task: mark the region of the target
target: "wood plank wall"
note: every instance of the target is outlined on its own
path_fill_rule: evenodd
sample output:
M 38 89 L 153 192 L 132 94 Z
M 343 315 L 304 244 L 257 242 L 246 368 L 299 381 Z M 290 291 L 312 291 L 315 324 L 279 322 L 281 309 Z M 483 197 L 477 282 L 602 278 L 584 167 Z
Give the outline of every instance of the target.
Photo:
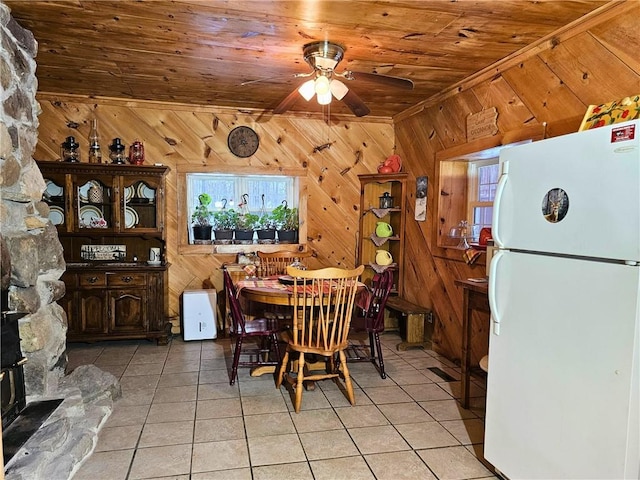
M 602 16 L 559 33 L 534 49 L 513 60 L 504 68 L 496 67 L 458 85 L 454 90 L 442 93 L 437 99 L 429 100 L 394 119 L 398 150 L 410 175 L 410 184 L 421 174 L 429 177 L 427 222 L 417 222 L 410 219 L 407 223 L 405 264 L 405 294 L 408 299 L 433 309 L 437 318 L 434 337 L 435 349 L 450 359 L 461 360 L 461 342 L 462 291 L 453 284 L 455 279 L 484 276 L 484 262 L 469 267 L 462 259 L 450 260 L 435 256 L 432 229 L 437 228 L 436 215 L 438 188 L 434 181 L 437 177 L 436 152 L 466 144 L 466 116 L 495 106 L 499 113 L 498 119 L 499 135 L 547 122 L 547 137 L 576 131 L 589 104 L 598 104 L 640 93 L 640 37 L 636 21 L 640 14 L 640 2 L 626 2 L 617 6 Z M 475 363 L 487 352 L 489 319 L 479 314 L 474 318 L 472 356 Z M 410 188 L 409 207 L 413 209 L 415 188 Z
M 35 159 L 50 160 L 59 158 L 59 144 L 69 135 L 74 135 L 79 141 L 84 162 L 87 157 L 90 120 L 96 116 L 104 156 L 113 137 L 120 137 L 127 146 L 137 139 L 144 143 L 147 163 L 162 163 L 172 168 L 167 180 L 167 219 L 166 232 L 168 261 L 172 264 L 169 271 L 170 311 L 175 333 L 179 330 L 180 294 L 185 290 L 202 288 L 203 280 L 211 278 L 218 289 L 222 289 L 221 263 L 235 260 L 235 255 L 182 255 L 178 253 L 177 196 L 177 166 L 207 166 L 214 172 L 217 166 L 258 166 L 271 168 L 276 172 L 285 167 L 307 169 L 308 202 L 307 243 L 315 255 L 308 263 L 311 268 L 334 265 L 353 269 L 358 233 L 359 189 L 358 174 L 373 173 L 378 165 L 394 152 L 394 134 L 391 119 L 366 119 L 362 121 L 340 121 L 333 117 L 330 127 L 320 119 L 297 116 L 280 116 L 268 117 L 256 112 L 241 113 L 235 110 L 107 99 L 93 99 L 77 96 L 58 96 L 41 93 L 37 96 L 43 110 L 39 118 L 39 140 L 34 155 Z M 255 155 L 246 160 L 232 156 L 227 147 L 227 135 L 237 125 L 248 125 L 254 128 L 260 137 L 260 147 Z M 314 152 L 314 147 L 332 142 L 331 147 Z

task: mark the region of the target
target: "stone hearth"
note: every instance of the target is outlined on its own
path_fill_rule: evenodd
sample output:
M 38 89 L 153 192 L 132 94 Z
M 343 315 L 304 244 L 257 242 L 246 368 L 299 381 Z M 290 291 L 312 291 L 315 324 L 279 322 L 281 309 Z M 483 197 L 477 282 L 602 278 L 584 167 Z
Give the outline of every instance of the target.
M 77 368 L 60 382 L 60 388 L 56 395 L 51 397 L 37 397 L 39 401 L 57 398 L 64 399 L 60 405 L 25 444 L 17 452 L 5 466 L 5 480 L 58 479 L 62 480 L 70 478 L 95 448 L 98 432 L 113 410 L 113 401 L 121 396 L 120 384 L 115 377 L 92 365 L 84 365 Z M 21 422 L 19 417 L 15 422 Z
M 41 199 L 46 186 L 32 155 L 38 140 L 38 117 L 41 108 L 36 100 L 37 80 L 35 75 L 37 44 L 32 34 L 18 25 L 11 16 L 8 7 L 0 0 L 0 231 L 8 250 L 11 268 L 7 305 L 2 305 L 2 310 L 13 310 L 28 313 L 19 322 L 22 354 L 28 359 L 24 366 L 27 403 L 59 398 L 64 400 L 34 435 L 5 466 L 7 479 L 68 479 L 94 448 L 98 431 L 111 413 L 113 400 L 121 394 L 116 378 L 92 366 L 80 367 L 68 376 L 64 376 L 67 363 L 66 346 L 67 319 L 64 310 L 56 303 L 65 295 L 65 285 L 60 279 L 66 267 L 56 227 L 48 220 L 49 209 Z

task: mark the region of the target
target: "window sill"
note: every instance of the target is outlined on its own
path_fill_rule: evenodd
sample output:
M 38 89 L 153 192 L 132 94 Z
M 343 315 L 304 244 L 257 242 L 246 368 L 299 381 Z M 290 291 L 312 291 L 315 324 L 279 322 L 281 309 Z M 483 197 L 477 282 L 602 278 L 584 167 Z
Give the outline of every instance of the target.
M 432 255 L 439 258 L 455 261 L 464 262 L 464 249 L 457 248 L 457 246 L 438 246 L 433 250 Z M 485 265 L 486 259 L 486 252 L 481 250 L 481 255 L 474 263 L 474 265 Z
M 297 252 L 306 250 L 306 244 L 260 244 L 254 243 L 252 244 L 216 245 L 215 244 L 195 245 L 180 245 L 178 254 L 183 255 L 228 255 L 232 254 L 262 251 L 263 252 L 288 251 Z

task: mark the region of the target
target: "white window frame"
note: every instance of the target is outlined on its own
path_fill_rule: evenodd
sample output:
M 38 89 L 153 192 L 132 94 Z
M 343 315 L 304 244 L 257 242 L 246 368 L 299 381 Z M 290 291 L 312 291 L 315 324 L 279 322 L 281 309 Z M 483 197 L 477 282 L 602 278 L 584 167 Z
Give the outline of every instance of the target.
M 224 254 L 235 253 L 248 250 L 246 245 L 195 245 L 189 243 L 191 227 L 191 214 L 192 210 L 189 205 L 188 184 L 187 175 L 194 173 L 247 175 L 256 175 L 263 176 L 272 175 L 297 177 L 297 190 L 292 197 L 297 199 L 297 205 L 299 216 L 298 244 L 292 244 L 254 245 L 256 250 L 267 251 L 274 251 L 286 249 L 298 250 L 306 246 L 307 232 L 307 170 L 302 168 L 280 168 L 275 171 L 271 168 L 258 166 L 236 166 L 218 165 L 214 166 L 202 165 L 177 165 L 177 191 L 178 209 L 177 214 L 178 254 L 183 255 Z M 249 205 L 252 211 L 260 209 L 260 205 Z
M 468 162 L 467 179 L 468 183 L 467 206 L 467 221 L 473 236 L 473 241 L 477 241 L 480 229 L 486 226 L 490 227 L 490 225 L 475 225 L 474 209 L 482 207 L 493 209 L 493 200 L 489 201 L 479 201 L 479 177 L 478 172 L 480 167 L 492 165 L 497 165 L 499 162 L 499 157 L 492 158 Z
M 205 180 L 208 176 L 211 180 L 220 179 L 225 179 L 234 181 L 234 195 L 227 198 L 226 209 L 232 208 L 238 211 L 239 209 L 238 205 L 242 200 L 242 195 L 249 191 L 248 183 L 253 180 L 267 179 L 265 175 L 244 174 L 240 175 L 224 173 L 200 172 L 187 174 L 187 196 L 189 212 L 193 212 L 198 203 L 198 195 L 203 192 L 192 191 L 195 179 L 199 177 Z M 283 198 L 265 206 L 266 213 L 270 212 L 285 200 L 290 208 L 297 208 L 299 201 L 298 194 L 299 190 L 297 177 L 288 175 L 270 175 L 269 177 L 286 180 L 288 184 Z M 261 198 L 250 198 L 248 208 L 251 213 L 259 214 L 262 209 L 262 203 Z M 212 203 L 210 208 L 216 210 L 222 207 L 222 197 L 211 191 Z

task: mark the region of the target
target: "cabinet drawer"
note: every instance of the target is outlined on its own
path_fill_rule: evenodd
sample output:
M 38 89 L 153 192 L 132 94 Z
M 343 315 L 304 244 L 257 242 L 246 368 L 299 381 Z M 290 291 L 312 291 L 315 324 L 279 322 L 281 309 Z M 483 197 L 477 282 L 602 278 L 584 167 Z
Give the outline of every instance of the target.
M 107 274 L 107 286 L 129 286 L 133 285 L 140 286 L 145 286 L 147 282 L 147 273 L 138 273 L 126 272 L 128 273 Z
M 106 285 L 106 281 L 105 274 L 101 273 L 94 272 L 92 273 L 88 273 L 78 274 L 78 285 L 81 287 L 102 287 Z

